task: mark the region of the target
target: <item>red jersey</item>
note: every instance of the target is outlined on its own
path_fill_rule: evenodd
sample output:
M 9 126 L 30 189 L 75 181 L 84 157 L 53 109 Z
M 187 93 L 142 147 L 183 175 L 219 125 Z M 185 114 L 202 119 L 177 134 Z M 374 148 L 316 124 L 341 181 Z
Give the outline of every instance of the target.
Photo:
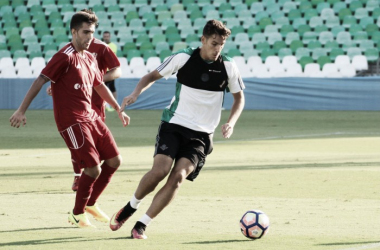
M 93 121 L 99 117 L 97 113 L 92 109 L 91 102 L 91 97 L 93 93 L 93 87 L 97 86 L 103 82 L 103 74 L 98 70 L 97 62 L 93 55 L 87 51 L 84 51 L 83 55 L 77 52 L 72 44 L 73 43 L 69 43 L 56 53 L 40 73 L 50 79 L 52 83 L 52 93 L 54 114 L 58 130 L 61 131 L 74 124 L 82 122 L 88 122 Z
M 97 61 L 99 69 L 103 75 L 107 73 L 107 71 L 115 68 L 120 67 L 120 63 L 115 53 L 111 50 L 107 44 L 98 39 L 94 38 L 91 42 L 88 51 L 93 54 Z M 105 120 L 105 103 L 104 101 L 95 90 L 92 97 L 92 107 L 98 114 L 98 115 L 102 117 L 103 121 Z

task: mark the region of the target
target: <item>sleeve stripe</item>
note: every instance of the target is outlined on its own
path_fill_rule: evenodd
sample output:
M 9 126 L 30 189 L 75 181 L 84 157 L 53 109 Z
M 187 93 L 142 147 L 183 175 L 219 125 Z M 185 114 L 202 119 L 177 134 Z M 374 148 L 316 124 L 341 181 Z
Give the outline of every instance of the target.
M 243 85 L 240 75 L 238 78 L 238 82 L 241 90 L 243 90 Z
M 173 55 L 171 56 L 158 67 L 157 70 L 159 72 L 167 66 L 175 55 Z

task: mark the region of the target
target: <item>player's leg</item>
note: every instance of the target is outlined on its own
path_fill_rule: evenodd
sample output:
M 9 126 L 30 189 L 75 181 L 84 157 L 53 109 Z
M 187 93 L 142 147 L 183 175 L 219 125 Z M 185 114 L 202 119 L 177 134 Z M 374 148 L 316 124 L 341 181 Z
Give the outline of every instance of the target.
M 72 185 L 72 189 L 73 191 L 77 191 L 79 183 L 79 180 L 82 173 L 82 170 L 79 164 L 74 160 L 72 156 L 71 157 L 72 164 L 73 166 L 74 176 L 74 180 Z
M 93 186 L 96 180 L 100 173 L 100 164 L 93 167 L 85 168 L 82 175 L 81 175 L 76 196 L 74 209 L 70 213 L 69 218 L 69 222 L 81 228 L 93 227 L 89 221 L 85 212 L 85 208 L 93 190 Z
M 131 199 L 126 206 L 119 210 L 111 219 L 110 224 L 110 228 L 114 231 L 119 229 L 126 221 L 137 209 L 140 203 L 145 196 L 153 191 L 162 180 L 167 176 L 170 171 L 173 161 L 171 157 L 161 154 L 157 154 L 154 158 L 154 162 L 151 170 L 146 173 L 141 179 L 137 189 Z
M 96 122 L 98 131 L 101 136 L 98 138 L 96 146 L 99 153 L 101 159 L 105 159 L 101 167 L 101 172 L 95 183 L 93 187 L 93 191 L 89 200 L 86 207 L 86 211 L 92 215 L 93 215 L 95 219 L 99 221 L 109 223 L 109 217 L 100 209 L 96 203 L 98 199 L 110 182 L 114 174 L 120 165 L 121 165 L 122 159 L 121 155 L 120 155 L 115 141 L 111 133 L 107 127 L 102 121 L 99 120 Z
M 146 213 L 135 225 L 131 232 L 132 238 L 139 239 L 146 239 L 147 237 L 144 232 L 145 232 L 146 228 L 150 223 L 164 208 L 170 204 L 170 203 L 175 197 L 178 192 L 181 185 L 186 178 L 195 168 L 193 163 L 189 159 L 185 158 L 180 158 L 175 164 L 170 174 L 166 183 L 157 193 L 154 197 L 152 203 Z

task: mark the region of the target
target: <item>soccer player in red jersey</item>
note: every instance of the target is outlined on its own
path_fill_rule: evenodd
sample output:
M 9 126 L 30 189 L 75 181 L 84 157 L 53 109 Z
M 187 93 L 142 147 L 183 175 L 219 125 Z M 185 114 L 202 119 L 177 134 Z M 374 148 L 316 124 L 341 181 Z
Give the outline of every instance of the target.
M 121 75 L 120 63 L 117 57 L 107 44 L 96 38 L 93 38 L 87 51 L 93 54 L 97 61 L 99 69 L 103 75 L 103 82 L 109 82 L 120 77 Z M 92 107 L 105 123 L 106 114 L 105 113 L 105 103 L 103 99 L 94 90 L 92 97 Z M 74 174 L 74 180 L 72 186 L 72 191 L 77 191 L 82 170 L 79 163 L 76 162 L 72 157 L 71 161 L 73 166 Z M 52 95 L 51 91 L 51 87 L 48 87 L 46 91 L 49 95 Z
M 10 118 L 11 126 L 18 128 L 26 123 L 25 113 L 30 104 L 46 82 L 51 81 L 55 120 L 58 128 L 75 161 L 79 163 L 84 172 L 81 176 L 76 196 L 74 209 L 70 212 L 68 221 L 81 228 L 93 227 L 87 217 L 87 213 L 93 215 L 95 219 L 104 222 L 109 222 L 109 217 L 95 203 L 110 181 L 114 173 L 121 164 L 121 158 L 115 141 L 109 129 L 92 107 L 91 100 L 94 90 L 117 111 L 124 126 L 128 126 L 130 119 L 127 114 L 119 111 L 120 106 L 103 82 L 102 74 L 99 69 L 95 57 L 88 51 L 98 20 L 95 14 L 87 9 L 74 14 L 71 20 L 70 27 L 72 35 L 72 41 L 57 52 L 42 71 L 40 76 L 34 81 L 20 106 Z M 106 160 L 100 165 L 102 159 Z

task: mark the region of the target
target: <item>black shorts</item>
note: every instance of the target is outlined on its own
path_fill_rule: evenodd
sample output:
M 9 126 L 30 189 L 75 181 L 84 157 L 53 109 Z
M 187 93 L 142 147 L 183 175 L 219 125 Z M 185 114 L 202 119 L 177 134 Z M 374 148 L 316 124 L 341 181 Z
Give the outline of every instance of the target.
M 206 156 L 211 153 L 213 149 L 212 136 L 214 134 L 210 134 L 189 129 L 182 126 L 165 122 L 161 122 L 158 131 L 156 138 L 155 151 L 154 155 L 161 154 L 169 156 L 173 159 L 177 161 L 181 158 L 186 158 L 190 160 L 196 168 L 193 173 L 190 174 L 187 179 L 192 180 L 196 178 L 199 172 L 203 166 L 205 162 Z
M 105 81 L 105 85 L 109 88 L 112 93 L 116 92 L 115 83 L 115 82 L 113 79 L 112 81 L 106 82 Z

